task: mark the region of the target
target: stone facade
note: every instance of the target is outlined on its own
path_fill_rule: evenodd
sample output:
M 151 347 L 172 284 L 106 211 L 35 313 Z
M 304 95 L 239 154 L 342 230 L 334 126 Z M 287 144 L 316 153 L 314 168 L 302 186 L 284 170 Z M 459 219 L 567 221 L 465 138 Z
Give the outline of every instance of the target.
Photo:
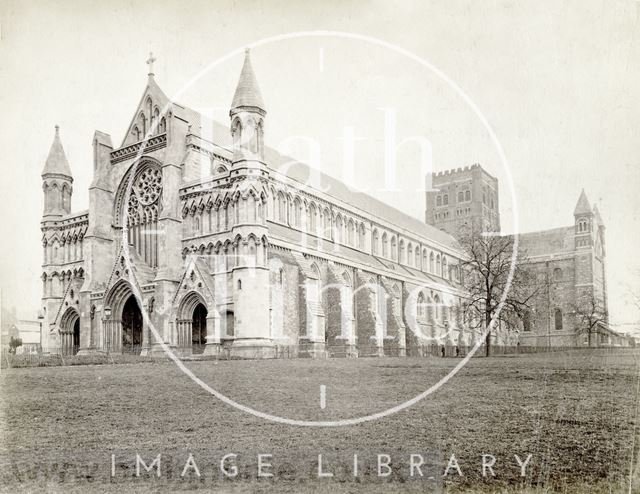
M 481 226 L 484 231 L 500 231 L 499 196 L 499 187 L 498 180 L 485 171 L 479 164 L 431 174 L 427 177 L 426 208 L 425 219 L 427 223 L 443 230 L 455 237 L 464 226 L 475 221 Z
M 452 236 L 363 194 L 350 190 L 342 183 L 279 154 L 263 145 L 267 114 L 247 53 L 230 110 L 230 126 L 213 124 L 212 136 L 200 135 L 203 119 L 197 112 L 169 100 L 157 84 L 152 70 L 123 142 L 115 149 L 109 135 L 96 130 L 93 143 L 94 179 L 89 188 L 89 211 L 71 213 L 73 178 L 57 131 L 43 174 L 45 204 L 41 226 L 44 251 L 42 306 L 47 348 L 64 353 L 121 352 L 161 356 L 167 348 L 181 355 L 226 353 L 241 358 L 272 357 L 283 353 L 312 358 L 423 354 L 425 348 L 436 346 L 451 354 L 453 346 L 471 344 L 478 337 L 465 326 L 459 309 L 462 297 L 459 263 L 461 255 Z
M 579 313 L 586 300 L 594 300 L 597 307 L 607 312 L 607 295 L 605 269 L 605 226 L 596 207 L 591 207 L 583 190 L 574 209 L 573 225 L 564 227 L 519 235 L 520 248 L 527 259 L 527 268 L 534 272 L 545 288 L 535 300 L 532 309 L 521 321 L 518 344 L 524 346 L 583 346 L 589 344 L 589 337 L 584 331 L 584 322 Z M 498 181 L 478 165 L 437 173 L 428 178 L 434 189 L 427 192 L 426 222 L 455 236 L 465 224 L 481 224 L 486 231 L 500 231 Z M 591 346 L 608 345 L 617 340 L 618 335 L 608 327 L 607 316 L 591 340 Z

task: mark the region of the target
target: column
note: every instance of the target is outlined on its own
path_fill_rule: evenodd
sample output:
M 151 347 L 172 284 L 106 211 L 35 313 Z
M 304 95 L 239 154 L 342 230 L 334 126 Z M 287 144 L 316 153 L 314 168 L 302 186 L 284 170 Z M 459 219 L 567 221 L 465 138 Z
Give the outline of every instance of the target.
M 204 355 L 219 355 L 221 349 L 220 332 L 220 315 L 216 312 L 215 314 L 206 318 L 206 328 L 207 334 Z
M 147 322 L 147 318 L 143 318 L 142 337 L 142 346 L 140 356 L 147 356 L 149 352 L 150 347 L 151 331 Z
M 322 308 L 321 295 L 319 292 L 319 284 L 318 280 L 305 277 L 303 286 L 305 305 L 305 316 L 306 334 L 299 338 L 300 353 L 298 354 L 302 357 L 318 358 L 325 355 L 325 337 L 324 332 L 325 316 Z

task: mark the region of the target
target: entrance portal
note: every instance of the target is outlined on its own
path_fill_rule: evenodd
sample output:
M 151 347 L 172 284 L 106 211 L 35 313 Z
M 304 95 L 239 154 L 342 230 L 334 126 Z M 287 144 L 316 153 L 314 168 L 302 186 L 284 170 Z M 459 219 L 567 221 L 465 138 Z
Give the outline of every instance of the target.
M 136 299 L 132 294 L 127 300 L 123 308 L 122 317 L 122 352 L 127 353 L 140 354 L 142 345 L 142 338 L 143 318 Z
M 204 352 L 206 342 L 207 330 L 206 326 L 207 310 L 203 304 L 199 303 L 194 309 L 192 321 L 192 350 L 194 354 L 200 354 Z

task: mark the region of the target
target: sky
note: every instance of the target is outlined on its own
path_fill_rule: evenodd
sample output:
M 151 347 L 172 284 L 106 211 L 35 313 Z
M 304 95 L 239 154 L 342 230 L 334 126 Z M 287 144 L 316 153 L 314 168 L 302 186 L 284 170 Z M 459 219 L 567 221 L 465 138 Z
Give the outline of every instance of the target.
M 287 152 L 419 218 L 424 218 L 423 161 L 417 137 L 430 144 L 428 168 L 437 171 L 479 163 L 499 178 L 502 222 L 504 231 L 532 231 L 574 224 L 572 214 L 582 187 L 592 203 L 597 203 L 606 226 L 606 249 L 611 320 L 622 329 L 637 328 L 640 317 L 628 294 L 640 292 L 640 261 L 636 248 L 640 239 L 640 63 L 640 1 L 447 2 L 315 2 L 137 1 L 1 2 L 0 7 L 0 104 L 4 111 L 0 145 L 2 149 L 0 275 L 3 304 L 16 306 L 20 317 L 33 318 L 39 305 L 42 251 L 39 224 L 42 211 L 41 173 L 57 124 L 74 177 L 73 210 L 87 209 L 92 169 L 92 136 L 96 129 L 110 134 L 118 148 L 146 84 L 148 52 L 154 52 L 156 80 L 166 94 L 225 123 L 242 62 L 241 48 L 252 45 L 252 61 L 267 108 L 266 144 Z M 260 43 L 267 38 L 308 31 L 337 31 L 374 39 L 389 45 L 340 36 L 301 36 Z M 393 183 L 388 180 L 390 165 L 383 148 L 393 134 L 397 141 L 413 139 L 398 147 Z M 504 151 L 505 164 L 481 119 L 486 120 Z M 238 54 L 213 67 L 214 62 L 236 50 Z M 480 111 L 475 112 L 463 95 Z

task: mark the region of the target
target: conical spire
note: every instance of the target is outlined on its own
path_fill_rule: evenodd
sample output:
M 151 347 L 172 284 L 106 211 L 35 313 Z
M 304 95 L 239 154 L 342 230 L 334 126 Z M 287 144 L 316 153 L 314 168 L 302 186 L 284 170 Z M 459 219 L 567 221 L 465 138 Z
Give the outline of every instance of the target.
M 63 175 L 72 178 L 72 174 L 63 148 L 59 136 L 59 126 L 55 125 L 55 135 L 42 174 L 42 176 L 49 174 L 54 174 Z
M 248 48 L 245 51 L 244 63 L 241 71 L 240 76 L 233 99 L 231 107 L 231 111 L 243 107 L 253 107 L 265 111 L 264 104 L 259 87 L 257 83 L 255 75 L 253 71 L 250 59 L 250 52 Z
M 581 193 L 574 211 L 574 216 L 586 214 L 592 214 L 592 210 L 589 202 L 585 193 L 584 189 L 582 189 Z

